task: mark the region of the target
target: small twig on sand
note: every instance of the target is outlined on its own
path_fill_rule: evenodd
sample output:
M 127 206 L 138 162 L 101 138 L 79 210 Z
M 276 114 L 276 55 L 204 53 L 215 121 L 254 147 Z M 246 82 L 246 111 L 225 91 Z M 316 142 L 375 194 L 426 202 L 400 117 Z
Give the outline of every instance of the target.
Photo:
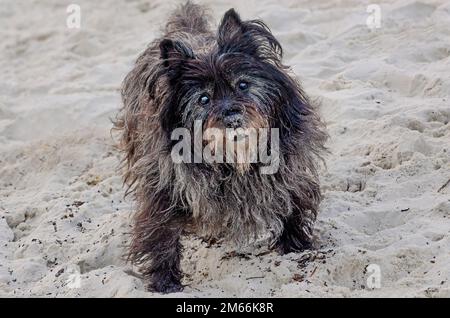
M 269 250 L 267 251 L 265 251 L 255 255 L 257 256 L 255 257 L 258 257 L 266 255 L 271 253 L 273 251 Z
M 439 188 L 437 192 L 439 192 L 445 188 L 446 186 L 450 184 L 450 179 L 448 179 L 446 183 Z
M 252 258 L 248 255 L 250 254 L 240 253 L 239 253 L 235 251 L 225 253 L 222 257 L 221 260 L 226 260 L 237 257 L 237 258 L 246 259 L 244 260 L 249 260 Z
M 246 280 L 257 279 L 262 279 L 266 277 L 264 276 L 255 276 L 253 277 L 247 277 Z

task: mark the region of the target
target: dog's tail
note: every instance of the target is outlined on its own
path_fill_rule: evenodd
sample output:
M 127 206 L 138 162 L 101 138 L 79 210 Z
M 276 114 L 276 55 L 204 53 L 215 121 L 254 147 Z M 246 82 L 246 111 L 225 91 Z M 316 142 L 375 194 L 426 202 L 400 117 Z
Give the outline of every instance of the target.
M 166 32 L 167 34 L 179 32 L 186 32 L 194 34 L 199 34 L 206 33 L 210 32 L 209 17 L 207 10 L 204 6 L 188 1 L 183 5 L 182 5 L 175 10 L 172 14 L 166 26 Z

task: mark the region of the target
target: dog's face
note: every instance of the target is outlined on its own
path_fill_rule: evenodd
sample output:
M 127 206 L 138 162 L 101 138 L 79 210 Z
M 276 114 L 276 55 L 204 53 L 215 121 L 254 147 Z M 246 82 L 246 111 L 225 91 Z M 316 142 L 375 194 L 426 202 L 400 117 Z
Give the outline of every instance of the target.
M 210 128 L 264 128 L 280 126 L 280 111 L 289 103 L 288 99 L 293 95 L 289 91 L 293 83 L 281 64 L 281 46 L 266 27 L 259 21 L 242 22 L 234 10 L 230 10 L 225 15 L 220 25 L 215 39 L 209 39 L 205 48 L 198 52 L 194 52 L 189 43 L 164 39 L 160 44 L 161 57 L 170 79 L 171 90 L 168 102 L 162 114 L 163 125 L 169 130 L 179 127 L 192 129 L 195 121 L 202 121 L 204 130 Z
M 219 55 L 215 52 L 205 54 L 186 62 L 176 84 L 177 91 L 176 96 L 179 100 L 175 103 L 177 107 L 176 112 L 179 116 L 179 123 L 186 128 L 191 128 L 196 120 L 201 120 L 203 124 L 203 129 L 214 128 L 260 128 L 267 127 L 273 105 L 271 101 L 267 76 L 260 76 L 264 69 L 255 61 L 251 64 L 245 62 L 244 57 L 229 54 Z

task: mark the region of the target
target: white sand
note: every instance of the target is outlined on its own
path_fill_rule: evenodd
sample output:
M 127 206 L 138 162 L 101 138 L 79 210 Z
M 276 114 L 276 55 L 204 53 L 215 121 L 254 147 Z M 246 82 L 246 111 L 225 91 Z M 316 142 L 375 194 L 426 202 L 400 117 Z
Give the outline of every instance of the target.
M 319 248 L 316 252 L 280 256 L 273 252 L 264 255 L 265 248 L 250 248 L 250 254 L 242 257 L 228 253 L 231 247 L 207 246 L 198 239 L 187 238 L 184 263 L 186 290 L 178 296 L 270 296 L 281 297 L 336 296 L 391 296 L 450 297 L 450 184 L 439 190 L 450 178 L 450 4 L 447 0 L 381 2 L 381 28 L 371 33 L 365 23 L 367 1 L 266 1 L 211 1 L 216 18 L 232 5 L 246 18 L 260 17 L 265 20 L 284 45 L 287 63 L 292 65 L 310 95 L 319 101 L 332 138 L 329 142 L 328 170 L 321 173 L 324 199 L 316 226 Z M 116 171 L 118 156 L 112 145 L 109 120 L 120 106 L 118 91 L 121 81 L 138 55 L 159 31 L 167 13 L 175 4 L 164 1 L 76 1 L 82 8 L 81 30 L 66 29 L 66 7 L 71 1 L 50 1 L 0 0 L 0 296 L 160 296 L 147 292 L 134 270 L 121 259 L 128 236 L 132 201 L 124 201 L 120 176 Z M 380 289 L 368 289 L 366 266 L 377 263 L 381 271 Z

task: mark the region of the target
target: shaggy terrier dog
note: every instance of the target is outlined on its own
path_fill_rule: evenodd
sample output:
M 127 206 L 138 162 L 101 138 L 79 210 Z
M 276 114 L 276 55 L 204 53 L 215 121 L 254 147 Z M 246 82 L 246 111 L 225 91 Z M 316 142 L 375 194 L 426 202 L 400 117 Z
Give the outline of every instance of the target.
M 243 21 L 233 8 L 225 13 L 216 32 L 211 30 L 208 15 L 203 7 L 189 2 L 173 13 L 168 22 L 163 36 L 155 41 L 140 55 L 131 71 L 124 80 L 122 92 L 123 106 L 116 119 L 115 126 L 121 133 L 120 145 L 125 154 L 125 170 L 124 179 L 137 203 L 131 246 L 128 255 L 131 262 L 140 267 L 143 275 L 148 281 L 150 290 L 166 293 L 182 291 L 180 261 L 182 249 L 180 238 L 184 233 L 194 231 L 204 237 L 225 239 L 240 245 L 252 242 L 266 234 L 272 234 L 271 246 L 282 253 L 297 252 L 311 247 L 314 224 L 321 198 L 317 170 L 327 136 L 324 126 L 317 113 L 288 67 L 282 64 L 282 48 L 267 26 L 260 20 Z M 249 162 L 209 162 L 198 160 L 175 162 L 172 151 L 177 142 L 173 138 L 172 131 L 182 128 L 195 134 L 195 126 L 200 121 L 200 130 L 257 129 L 257 136 L 262 134 L 259 129 L 276 129 L 275 139 L 267 139 L 267 154 L 276 155 L 276 170 L 265 174 L 261 168 L 266 164 L 257 159 Z M 192 158 L 197 147 L 183 149 L 183 158 Z M 244 149 L 249 149 L 249 137 L 244 137 Z M 234 148 L 225 152 L 218 157 L 237 152 Z

